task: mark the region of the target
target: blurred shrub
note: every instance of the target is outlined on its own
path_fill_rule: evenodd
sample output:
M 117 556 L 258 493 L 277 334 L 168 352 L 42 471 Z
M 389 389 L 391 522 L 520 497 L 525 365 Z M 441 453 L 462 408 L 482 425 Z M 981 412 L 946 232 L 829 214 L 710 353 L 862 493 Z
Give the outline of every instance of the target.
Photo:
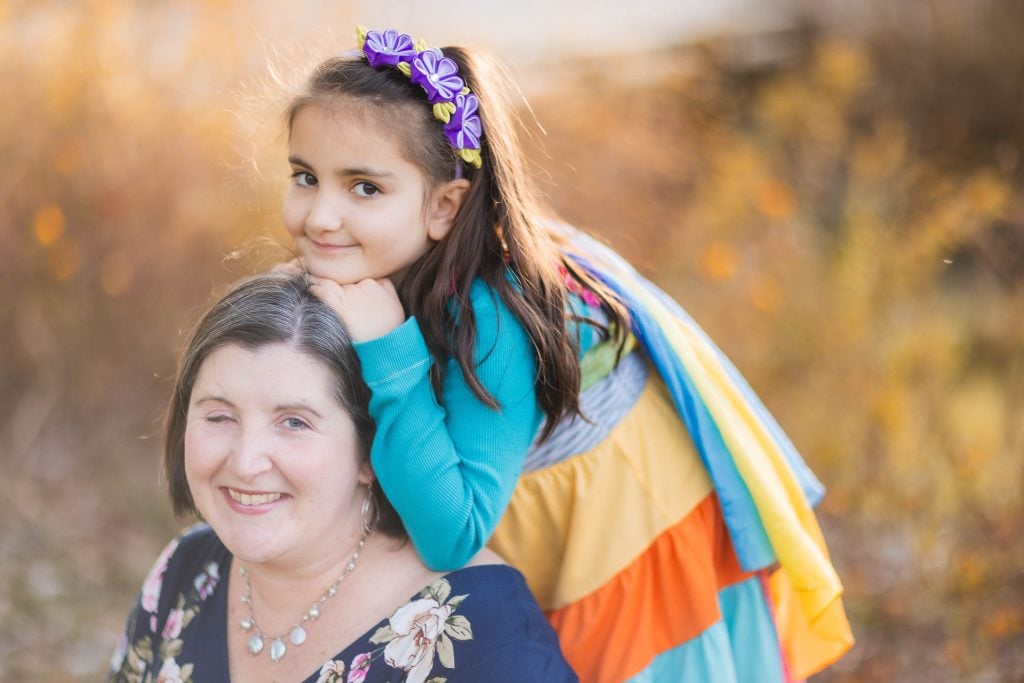
M 970 3 L 971 23 L 963 23 L 964 6 L 933 2 L 930 32 L 911 21 L 890 21 L 863 39 L 806 26 L 779 34 L 716 42 L 636 61 L 617 72 L 600 59 L 584 66 L 575 88 L 532 103 L 551 135 L 539 157 L 559 181 L 548 183 L 549 198 L 571 219 L 599 230 L 679 299 L 746 372 L 830 490 L 822 506 L 861 645 L 824 680 L 961 680 L 980 674 L 1013 681 L 1024 674 L 1024 544 L 1020 544 L 1024 464 L 1024 246 L 1022 75 L 1024 48 L 1008 34 L 1024 20 L 1024 5 Z

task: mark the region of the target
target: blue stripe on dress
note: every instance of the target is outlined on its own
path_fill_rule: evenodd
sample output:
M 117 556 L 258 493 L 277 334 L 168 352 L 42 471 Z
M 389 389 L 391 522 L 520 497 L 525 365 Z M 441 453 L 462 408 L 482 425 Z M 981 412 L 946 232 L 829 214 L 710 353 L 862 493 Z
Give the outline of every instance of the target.
M 654 318 L 629 290 L 628 286 L 618 282 L 595 267 L 580 255 L 572 255 L 575 261 L 617 294 L 629 311 L 633 333 L 641 343 L 667 387 L 688 430 L 718 494 L 724 517 L 739 561 L 744 570 L 752 571 L 770 566 L 776 558 L 759 513 L 748 488 L 740 474 L 718 426 L 685 368 L 676 355 L 664 332 Z M 654 287 L 618 256 L 601 245 L 581 234 L 577 239 L 604 258 L 609 259 L 635 280 Z
M 697 333 L 714 351 L 717 359 L 743 396 L 748 405 L 752 408 L 767 428 L 793 472 L 811 507 L 816 507 L 824 496 L 825 488 L 809 468 L 779 424 L 734 365 L 705 332 L 680 305 L 663 291 L 649 282 L 645 282 L 646 289 L 657 298 L 672 313 L 688 323 L 688 327 Z
M 634 351 L 624 357 L 610 373 L 580 394 L 580 408 L 585 419 L 576 416 L 562 420 L 548 439 L 539 443 L 535 441 L 528 452 L 523 467 L 524 473 L 544 468 L 593 448 L 605 439 L 636 403 L 644 388 L 648 375 L 648 368 L 642 352 Z

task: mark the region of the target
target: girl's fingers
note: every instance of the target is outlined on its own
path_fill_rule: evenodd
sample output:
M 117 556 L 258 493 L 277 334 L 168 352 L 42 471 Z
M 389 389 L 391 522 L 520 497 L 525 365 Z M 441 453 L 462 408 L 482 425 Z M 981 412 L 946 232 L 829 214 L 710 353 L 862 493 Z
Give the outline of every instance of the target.
M 322 284 L 311 284 L 309 290 L 312 294 L 333 308 L 337 308 L 341 305 L 342 295 L 340 288 L 333 288 L 327 287 Z
M 302 273 L 302 269 L 292 262 L 276 264 L 271 268 L 271 272 L 295 276 Z

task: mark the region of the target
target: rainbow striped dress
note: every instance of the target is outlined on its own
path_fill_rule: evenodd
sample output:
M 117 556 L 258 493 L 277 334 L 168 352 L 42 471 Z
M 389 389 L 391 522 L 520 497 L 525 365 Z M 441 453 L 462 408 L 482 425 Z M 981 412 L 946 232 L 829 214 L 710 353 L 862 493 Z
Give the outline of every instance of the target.
M 581 362 L 585 381 L 580 403 L 585 417 L 563 421 L 549 439 L 532 447 L 509 506 L 489 545 L 522 571 L 559 637 L 565 656 L 584 682 L 652 681 L 782 682 L 802 679 L 830 665 L 852 646 L 853 640 L 841 601 L 842 586 L 831 562 L 813 510 L 824 491 L 783 432 L 732 365 L 683 309 L 613 252 L 583 234 L 572 233 L 572 258 L 619 294 L 631 313 L 633 350 L 616 364 L 609 343 L 590 348 Z

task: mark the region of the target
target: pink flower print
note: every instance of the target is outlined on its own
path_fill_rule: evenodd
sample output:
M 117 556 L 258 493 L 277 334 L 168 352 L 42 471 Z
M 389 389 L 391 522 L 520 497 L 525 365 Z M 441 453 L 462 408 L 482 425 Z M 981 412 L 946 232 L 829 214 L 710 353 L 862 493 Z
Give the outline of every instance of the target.
M 357 655 L 352 661 L 349 674 L 345 683 L 363 683 L 369 670 L 371 663 L 371 653 L 368 652 Z
M 183 683 L 187 678 L 175 661 L 173 657 L 165 659 L 156 679 L 156 683 Z
M 341 680 L 345 669 L 345 663 L 341 660 L 332 660 L 325 663 L 321 668 L 319 672 L 319 676 L 316 683 L 336 683 Z
M 437 640 L 443 632 L 446 621 L 453 608 L 448 605 L 441 606 L 434 598 L 421 598 L 409 603 L 395 612 L 389 619 L 390 628 L 398 636 L 386 645 L 384 653 L 385 660 L 390 666 L 408 671 L 406 683 L 423 683 L 432 669 Z
M 169 559 L 177 548 L 180 539 L 176 538 L 167 545 L 158 558 L 145 579 L 142 591 L 141 604 L 145 611 L 155 613 L 157 609 L 164 575 Z
M 194 586 L 198 593 L 200 600 L 205 600 L 215 589 L 219 581 L 219 569 L 217 563 L 209 562 L 203 570 L 194 580 Z
M 183 609 L 173 609 L 170 612 L 161 634 L 164 639 L 177 639 L 180 635 L 184 620 L 185 613 Z

